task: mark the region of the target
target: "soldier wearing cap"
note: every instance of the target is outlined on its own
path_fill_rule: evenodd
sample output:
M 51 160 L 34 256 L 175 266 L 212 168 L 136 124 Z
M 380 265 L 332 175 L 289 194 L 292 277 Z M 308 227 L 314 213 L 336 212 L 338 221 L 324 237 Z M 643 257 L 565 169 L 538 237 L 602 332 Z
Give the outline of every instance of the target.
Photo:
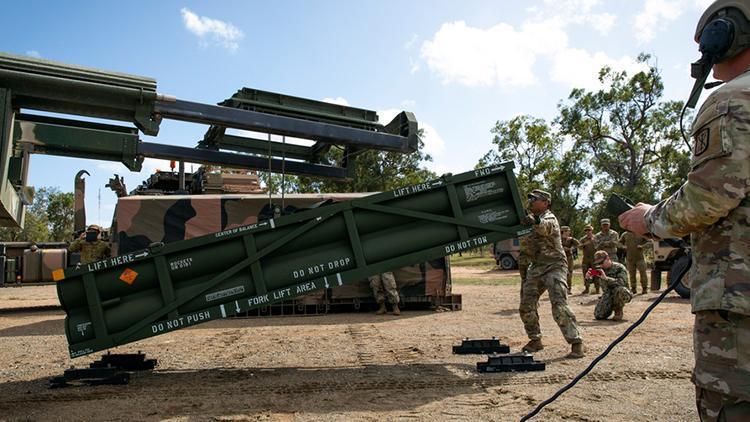
M 552 308 L 552 314 L 564 337 L 571 346 L 570 358 L 580 358 L 584 356 L 583 342 L 577 324 L 575 316 L 567 303 L 567 263 L 562 244 L 558 220 L 549 208 L 551 204 L 551 194 L 535 188 L 527 197 L 531 214 L 524 219 L 524 224 L 532 225 L 532 231 L 527 240 L 534 246 L 527 278 L 523 282 L 519 313 L 526 332 L 530 340 L 522 349 L 527 352 L 534 352 L 543 349 L 542 337 L 537 310 L 540 296 L 547 290 Z
M 86 230 L 81 234 L 79 238 L 72 242 L 68 248 L 70 252 L 80 252 L 81 264 L 90 263 L 110 257 L 111 253 L 109 244 L 101 239 L 101 228 L 97 225 L 93 224 L 88 226 Z
M 719 0 L 711 4 L 704 13 L 696 27 L 695 40 L 700 41 L 703 58 L 695 64 L 696 88 L 701 88 L 703 72 L 712 66 L 714 78 L 727 83 L 706 99 L 696 116 L 691 131 L 693 145 L 691 170 L 684 184 L 671 196 L 655 205 L 640 204 L 619 217 L 621 226 L 640 235 L 650 234 L 658 238 L 680 238 L 690 233 L 693 257 L 689 275 L 692 307 L 695 318 L 693 333 L 695 362 L 692 380 L 696 387 L 696 402 L 701 420 L 750 421 L 750 145 L 750 1 Z
M 594 235 L 594 245 L 596 250 L 603 250 L 607 252 L 611 260 L 618 263 L 617 255 L 617 251 L 621 246 L 618 233 L 610 228 L 610 221 L 607 217 L 600 220 L 601 227 L 601 231 Z
M 599 294 L 600 288 L 597 280 L 588 280 L 585 276 L 589 268 L 593 268 L 594 255 L 596 251 L 594 243 L 593 226 L 589 225 L 584 227 L 585 235 L 579 239 L 580 247 L 582 251 L 582 259 L 581 268 L 584 279 L 585 289 L 581 294 L 589 294 L 591 283 L 594 285 L 596 294 Z
M 603 293 L 596 305 L 594 315 L 596 320 L 603 320 L 608 318 L 614 312 L 613 321 L 621 321 L 623 318 L 623 308 L 632 298 L 632 293 L 627 289 L 628 281 L 628 273 L 626 268 L 622 264 L 612 261 L 609 255 L 606 251 L 600 250 L 595 253 L 594 263 L 594 267 L 588 270 L 585 278 L 593 279 L 597 279 L 602 289 Z
M 649 246 L 650 242 L 643 238 L 631 232 L 625 231 L 620 237 L 620 242 L 624 247 L 626 251 L 626 255 L 625 259 L 626 265 L 630 278 L 630 288 L 633 293 L 637 293 L 637 272 L 640 276 L 641 291 L 643 295 L 647 292 L 648 284 L 647 268 L 643 251 L 644 248 Z
M 572 285 L 573 263 L 573 251 L 578 248 L 580 244 L 578 240 L 571 236 L 571 230 L 569 226 L 563 226 L 560 228 L 561 232 L 561 242 L 566 255 L 567 266 L 568 270 L 567 279 L 567 283 L 568 293 L 571 294 Z

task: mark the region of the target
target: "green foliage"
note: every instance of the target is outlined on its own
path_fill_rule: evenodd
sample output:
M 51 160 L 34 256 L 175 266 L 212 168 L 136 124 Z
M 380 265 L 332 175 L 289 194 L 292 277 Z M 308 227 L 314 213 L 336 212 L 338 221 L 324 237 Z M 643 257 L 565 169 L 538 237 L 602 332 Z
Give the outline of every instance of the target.
M 339 182 L 327 179 L 284 175 L 284 193 L 322 193 L 345 192 L 374 192 L 391 190 L 400 187 L 423 182 L 438 177 L 434 173 L 420 166 L 425 162 L 433 161 L 431 157 L 423 152 L 422 130 L 420 130 L 419 148 L 415 153 L 407 154 L 370 150 L 359 151 L 351 154 L 356 157 L 356 179 L 351 182 Z M 344 150 L 335 146 L 321 159 L 321 164 L 330 165 L 340 165 L 344 159 Z M 277 194 L 281 192 L 281 175 L 275 173 L 269 178 L 267 173 L 261 175 L 262 181 L 267 187 L 270 180 L 271 191 Z
M 581 202 L 581 187 L 590 176 L 579 158 L 581 152 L 579 147 L 563 152 L 568 142 L 544 120 L 530 116 L 518 116 L 508 121 L 498 121 L 491 131 L 494 135 L 492 142 L 495 148 L 484 155 L 476 167 L 484 167 L 509 161 L 513 161 L 520 191 L 524 195 L 534 189 L 539 188 L 553 193 L 553 209 L 564 224 L 580 229 L 585 225 L 584 214 L 580 208 Z
M 557 120 L 562 135 L 570 136 L 587 155 L 591 168 L 598 176 L 598 181 L 594 186 L 595 193 L 606 197 L 613 191 L 643 202 L 656 202 L 668 188 L 672 188 L 686 176 L 687 168 L 686 146 L 683 144 L 679 129 L 679 115 L 684 103 L 677 101 L 660 101 L 664 90 L 663 82 L 656 66 L 649 63 L 651 56 L 642 53 L 637 60 L 649 68 L 630 77 L 626 71 L 617 71 L 607 67 L 600 69 L 599 80 L 604 88 L 591 92 L 581 89 L 573 89 L 567 102 L 559 105 L 560 115 Z
M 69 240 L 73 233 L 74 197 L 73 193 L 64 193 L 53 187 L 42 187 L 36 191 L 33 203 L 27 207 L 23 228 L 19 229 L 4 227 L 0 228 L 0 241 L 21 241 L 38 242 L 61 241 Z

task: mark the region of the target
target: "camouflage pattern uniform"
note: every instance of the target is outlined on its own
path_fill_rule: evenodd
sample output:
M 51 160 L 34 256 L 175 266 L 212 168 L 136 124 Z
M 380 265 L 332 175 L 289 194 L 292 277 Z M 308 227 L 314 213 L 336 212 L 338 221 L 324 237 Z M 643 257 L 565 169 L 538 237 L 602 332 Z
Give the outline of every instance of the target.
M 617 250 L 621 246 L 619 242 L 619 235 L 616 231 L 609 229 L 605 234 L 602 230 L 594 235 L 594 242 L 595 250 L 602 250 L 606 251 L 609 255 L 610 259 L 614 262 L 619 262 L 617 256 Z
M 580 242 L 576 239 L 571 236 L 561 240 L 562 245 L 565 252 L 567 264 L 568 271 L 566 280 L 568 288 L 568 293 L 571 293 L 572 286 L 573 264 L 573 250 L 580 246 Z
M 594 315 L 597 320 L 607 319 L 614 311 L 623 309 L 625 305 L 631 301 L 632 297 L 631 291 L 627 289 L 628 283 L 628 270 L 621 264 L 616 262 L 612 262 L 612 266 L 608 269 L 604 270 L 606 275 L 605 277 L 596 277 L 598 280 L 603 292 L 595 308 Z
M 535 245 L 532 260 L 527 279 L 523 282 L 521 302 L 519 308 L 519 313 L 529 339 L 534 340 L 540 340 L 542 336 L 537 311 L 541 294 L 548 290 L 553 316 L 568 344 L 582 343 L 575 316 L 567 303 L 567 288 L 565 280 L 567 276 L 567 264 L 562 245 L 558 220 L 552 212 L 547 210 L 538 217 L 537 223 L 533 225 L 533 232 L 527 237 L 530 244 Z
M 644 238 L 637 235 L 631 232 L 626 231 L 620 236 L 620 241 L 624 246 L 626 250 L 626 264 L 630 279 L 630 289 L 633 293 L 637 292 L 637 276 L 636 271 L 639 272 L 642 291 L 645 294 L 648 288 L 648 283 L 647 268 L 643 252 L 643 248 L 649 244 L 650 242 Z
M 585 277 L 585 275 L 589 268 L 593 268 L 594 256 L 596 250 L 593 237 L 590 239 L 585 235 L 579 239 L 580 247 L 582 250 L 582 261 L 581 265 L 582 275 L 584 276 L 585 292 L 589 292 L 589 285 L 593 283 L 598 294 L 600 287 L 597 279 L 590 280 Z
M 534 249 L 534 245 L 530 241 L 530 236 L 526 236 L 519 239 L 519 256 L 518 260 L 519 274 L 521 281 L 521 288 L 520 293 L 523 298 L 523 286 L 528 274 L 528 269 L 531 264 L 531 260 L 535 253 Z
M 368 277 L 369 282 L 375 298 L 378 304 L 384 304 L 387 296 L 389 303 L 396 306 L 399 302 L 399 294 L 395 279 L 392 272 L 383 272 L 385 273 L 375 275 Z
M 691 170 L 685 183 L 671 196 L 650 209 L 645 216 L 646 226 L 651 233 L 661 238 L 674 238 L 692 234 L 693 263 L 688 276 L 691 287 L 692 310 L 695 314 L 694 337 L 695 366 L 692 379 L 696 387 L 696 397 L 700 414 L 707 419 L 717 419 L 725 415 L 729 421 L 734 413 L 750 412 L 750 158 L 750 72 L 746 71 L 710 95 L 696 116 L 691 134 L 694 143 Z
M 85 264 L 101 260 L 110 257 L 111 255 L 110 247 L 108 243 L 98 239 L 92 242 L 88 242 L 83 239 L 77 239 L 72 242 L 68 248 L 70 252 L 80 252 L 81 260 L 80 259 L 81 264 Z

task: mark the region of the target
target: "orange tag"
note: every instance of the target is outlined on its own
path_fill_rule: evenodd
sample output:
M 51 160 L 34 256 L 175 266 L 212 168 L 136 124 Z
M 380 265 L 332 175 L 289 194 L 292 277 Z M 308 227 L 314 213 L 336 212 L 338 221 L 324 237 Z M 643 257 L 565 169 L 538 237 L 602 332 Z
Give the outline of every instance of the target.
M 52 272 L 53 280 L 54 281 L 59 281 L 65 278 L 64 273 L 64 269 L 60 268 L 58 269 L 57 269 Z
M 126 268 L 119 277 L 120 280 L 130 285 L 132 285 L 136 279 L 138 275 L 138 273 L 131 269 L 127 268 Z

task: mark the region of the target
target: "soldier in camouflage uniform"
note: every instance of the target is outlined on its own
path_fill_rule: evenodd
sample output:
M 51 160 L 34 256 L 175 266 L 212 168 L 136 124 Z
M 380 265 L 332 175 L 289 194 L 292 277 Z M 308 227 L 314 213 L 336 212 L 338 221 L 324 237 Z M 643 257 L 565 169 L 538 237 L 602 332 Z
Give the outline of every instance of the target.
M 385 301 L 387 295 L 388 301 L 392 304 L 393 310 L 393 315 L 400 315 L 399 302 L 399 295 L 395 279 L 392 272 L 383 272 L 385 273 L 375 275 L 368 277 L 369 282 L 375 298 L 380 308 L 375 312 L 378 316 L 386 313 L 386 308 Z
M 640 275 L 641 291 L 643 295 L 647 292 L 648 284 L 647 268 L 643 252 L 643 248 L 648 246 L 651 243 L 644 238 L 626 230 L 620 237 L 620 243 L 625 246 L 626 254 L 626 265 L 630 278 L 630 289 L 634 294 L 637 293 L 637 271 Z
M 531 260 L 534 254 L 534 245 L 530 243 L 530 236 L 526 236 L 519 239 L 519 256 L 518 260 L 519 274 L 521 281 L 521 297 L 523 297 L 523 284 L 527 277 L 529 265 L 531 264 Z
M 601 220 L 601 231 L 594 235 L 594 245 L 596 250 L 602 250 L 606 251 L 614 262 L 619 262 L 617 256 L 617 252 L 621 245 L 619 241 L 619 234 L 610 228 L 610 220 L 607 218 Z
M 561 232 L 561 243 L 565 252 L 568 270 L 567 277 L 567 282 L 568 294 L 572 294 L 573 257 L 573 251 L 580 246 L 580 242 L 578 240 L 571 236 L 571 230 L 569 226 L 563 226 L 560 228 Z
M 528 196 L 530 208 L 533 215 L 529 215 L 523 223 L 532 225 L 533 231 L 528 237 L 528 241 L 534 248 L 531 265 L 522 286 L 522 296 L 519 308 L 519 313 L 526 332 L 530 340 L 522 349 L 527 352 L 534 352 L 543 349 L 542 337 L 537 310 L 541 294 L 548 290 L 554 319 L 566 340 L 571 346 L 570 358 L 580 358 L 584 356 L 583 342 L 578 328 L 575 316 L 567 303 L 567 264 L 561 241 L 560 231 L 557 219 L 549 209 L 551 202 L 551 195 L 547 192 L 535 189 Z
M 594 315 L 596 320 L 602 320 L 606 319 L 614 312 L 613 321 L 621 321 L 623 318 L 623 309 L 625 305 L 631 301 L 633 295 L 627 287 L 628 279 L 628 272 L 624 265 L 612 261 L 606 251 L 597 251 L 595 255 L 594 264 L 594 268 L 587 271 L 586 277 L 592 279 L 596 278 L 602 287 L 603 293 L 596 305 Z
M 109 244 L 101 239 L 101 228 L 97 225 L 89 225 L 85 232 L 81 233 L 80 237 L 71 243 L 68 249 L 71 252 L 80 252 L 80 263 L 85 264 L 101 260 L 110 257 L 111 253 Z
M 600 288 L 597 279 L 587 279 L 585 276 L 589 268 L 593 268 L 594 255 L 596 250 L 594 245 L 593 226 L 587 225 L 585 228 L 585 234 L 579 241 L 582 252 L 582 259 L 581 268 L 584 279 L 585 289 L 581 294 L 589 294 L 590 284 L 594 284 L 596 294 L 599 294 Z
M 696 387 L 696 402 L 701 420 L 750 421 L 750 140 L 750 4 L 746 1 L 719 0 L 710 5 L 699 21 L 696 32 L 696 42 L 710 21 L 721 25 L 720 17 L 733 25 L 735 42 L 713 61 L 713 77 L 727 83 L 707 97 L 695 118 L 691 133 L 693 144 L 691 170 L 685 183 L 673 195 L 654 206 L 642 203 L 620 216 L 621 226 L 640 235 L 651 234 L 659 238 L 679 238 L 691 233 L 693 260 L 689 275 L 692 307 L 695 318 L 693 334 L 695 362 L 692 380 Z

